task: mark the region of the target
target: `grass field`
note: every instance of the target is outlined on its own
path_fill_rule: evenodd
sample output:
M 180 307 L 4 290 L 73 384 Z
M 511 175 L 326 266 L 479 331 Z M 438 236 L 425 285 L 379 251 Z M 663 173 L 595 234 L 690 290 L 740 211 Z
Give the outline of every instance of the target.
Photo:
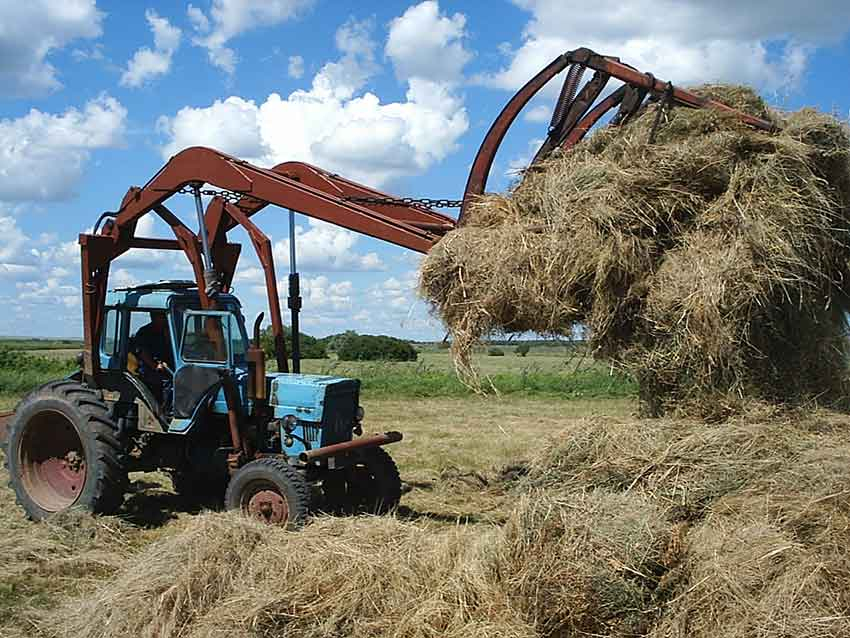
M 501 357 L 489 356 L 482 352 L 476 355 L 474 361 L 482 376 L 482 386 L 499 394 L 558 397 L 562 399 L 623 398 L 634 396 L 637 388 L 632 381 L 587 357 L 577 356 L 566 347 L 535 347 L 526 358 L 515 355 L 512 347 L 505 347 L 506 355 Z M 447 350 L 427 348 L 421 351 L 416 362 L 341 362 L 333 358 L 303 360 L 302 372 L 354 377 L 361 380 L 364 397 L 468 397 L 474 392 L 457 380 L 451 356 Z M 12 341 L 0 340 L 0 410 L 12 409 L 20 396 L 30 389 L 50 380 L 63 377 L 75 370 L 74 356 L 79 352 L 79 348 L 68 349 L 63 342 L 42 342 L 30 340 Z
M 505 397 L 395 398 L 377 396 L 364 398 L 367 431 L 401 430 L 406 439 L 390 448 L 405 482 L 412 488 L 404 497 L 397 516 L 424 526 L 489 525 L 503 521 L 508 504 L 504 494 L 488 485 L 501 468 L 523 461 L 546 437 L 558 431 L 565 418 L 597 413 L 624 415 L 634 410 L 631 398 L 554 400 L 546 397 Z M 168 477 L 159 473 L 132 475 L 132 489 L 120 514 L 97 522 L 59 519 L 50 525 L 27 522 L 4 479 L 0 488 L 0 550 L 5 558 L 0 567 L 0 635 L 18 637 L 34 635 L 43 615 L 70 597 L 83 595 L 120 569 L 124 561 L 157 540 L 182 531 L 196 511 L 188 511 L 172 491 Z
M 343 363 L 331 359 L 303 361 L 304 372 L 354 376 L 362 380 L 367 429 L 374 431 L 401 430 L 406 439 L 391 449 L 410 488 L 397 515 L 430 526 L 491 524 L 504 518 L 504 496 L 487 486 L 501 468 L 521 461 L 567 417 L 599 413 L 623 415 L 633 410 L 633 384 L 597 365 L 564 356 L 565 351 L 541 347 L 523 359 L 508 348 L 504 357 L 479 356 L 476 364 L 503 394 L 478 397 L 456 380 L 450 355 L 445 350 L 425 349 L 415 363 Z M 155 540 L 181 530 L 193 514 L 178 501 L 167 476 L 158 473 L 133 475 L 132 489 L 119 516 L 95 523 L 59 519 L 51 524 L 32 524 L 24 518 L 4 480 L 0 489 L 0 548 L 6 559 L 0 567 L 0 635 L 23 636 L 32 633 L 40 615 L 67 598 L 90 590 L 120 567 L 120 556 L 136 553 Z M 0 409 L 11 409 L 23 393 L 39 384 L 69 373 L 74 367 L 70 355 L 78 351 L 54 343 L 18 342 L 7 345 L 0 360 Z M 108 555 L 101 550 L 102 544 L 117 541 L 123 553 Z

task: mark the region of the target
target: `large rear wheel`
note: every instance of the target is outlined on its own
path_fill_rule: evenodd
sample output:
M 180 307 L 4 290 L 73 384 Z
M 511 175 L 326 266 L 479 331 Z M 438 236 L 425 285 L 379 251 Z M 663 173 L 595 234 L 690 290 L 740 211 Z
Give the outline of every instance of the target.
M 110 417 L 108 408 L 96 392 L 76 381 L 64 380 L 49 383 L 27 396 L 18 407 L 9 429 L 6 450 L 6 463 L 18 502 L 32 519 L 40 520 L 52 513 L 76 507 L 100 514 L 112 513 L 121 505 L 128 478 L 121 462 L 122 450 L 116 426 Z
M 242 467 L 232 476 L 225 495 L 225 507 L 230 510 L 238 510 L 265 523 L 287 526 L 293 528 L 303 523 L 307 516 L 310 499 L 310 488 L 302 474 L 288 464 L 285 460 L 270 457 L 253 461 Z

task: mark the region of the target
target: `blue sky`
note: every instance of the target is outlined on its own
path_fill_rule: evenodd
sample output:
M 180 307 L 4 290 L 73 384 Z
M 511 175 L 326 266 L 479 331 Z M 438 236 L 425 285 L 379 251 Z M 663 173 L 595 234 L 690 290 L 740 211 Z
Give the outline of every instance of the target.
M 746 82 L 757 87 L 775 106 L 792 109 L 810 105 L 846 117 L 850 114 L 850 2 L 829 0 L 807 3 L 767 0 L 756 3 L 653 0 L 581 2 L 569 0 L 524 0 L 392 2 L 308 0 L 215 0 L 130 2 L 82 0 L 0 1 L 0 237 L 0 335 L 75 336 L 81 335 L 78 233 L 90 227 L 102 210 L 116 210 L 128 186 L 144 184 L 171 154 L 188 145 L 203 144 L 268 166 L 286 160 L 304 160 L 402 196 L 460 198 L 470 163 L 490 123 L 515 90 L 562 51 L 586 45 L 681 85 L 710 81 Z M 442 338 L 442 328 L 415 294 L 418 255 L 299 216 L 298 248 L 305 292 L 303 327 L 318 336 L 348 329 L 422 339 Z M 521 167 L 543 136 L 557 87 L 552 87 L 531 104 L 510 132 L 491 175 L 490 190 L 506 189 L 511 168 Z M 112 281 L 115 285 L 191 275 L 179 254 L 130 254 L 115 263 Z M 234 283 L 250 317 L 264 308 L 260 272 L 248 248 Z M 270 208 L 255 219 L 274 240 L 279 272 L 286 273 L 288 248 L 285 211 Z M 168 204 L 191 225 L 192 201 L 178 196 Z M 140 234 L 167 236 L 153 219 L 143 222 Z

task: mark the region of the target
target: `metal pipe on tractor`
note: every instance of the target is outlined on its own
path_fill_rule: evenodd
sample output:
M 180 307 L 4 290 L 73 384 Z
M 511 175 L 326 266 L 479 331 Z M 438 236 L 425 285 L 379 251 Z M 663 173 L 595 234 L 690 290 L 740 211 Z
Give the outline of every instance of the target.
M 774 125 L 682 89 L 612 58 L 583 48 L 561 54 L 517 92 L 492 124 L 473 161 L 462 200 L 399 198 L 302 162 L 286 162 L 266 169 L 209 148 L 193 147 L 179 152 L 142 187 L 130 187 L 116 212 L 104 214 L 93 232 L 80 235 L 84 346 L 81 369 L 67 378 L 48 383 L 25 397 L 11 415 L 0 415 L 11 484 L 22 507 L 33 520 L 73 507 L 109 514 L 122 506 L 128 471 L 169 471 L 176 489 L 191 498 L 214 496 L 232 508 L 272 523 L 294 525 L 306 519 L 313 494 L 321 494 L 332 509 L 383 512 L 398 505 L 402 484 L 395 464 L 383 446 L 402 440 L 400 432 L 362 437 L 364 416 L 357 379 L 300 374 L 299 318 L 301 303 L 294 225 L 296 212 L 425 254 L 447 233 L 463 224 L 464 213 L 485 190 L 490 169 L 504 135 L 525 105 L 553 78 L 567 70 L 549 130 L 534 163 L 576 144 L 605 116 L 615 110 L 607 125 L 621 126 L 654 101 L 660 108 L 713 108 L 732 114 L 751 127 L 773 131 Z M 262 313 L 253 326 L 253 343 L 249 339 L 240 303 L 231 288 L 242 246 L 228 241 L 228 233 L 238 226 L 246 230 L 264 273 L 278 372 L 268 374 L 259 338 Z M 193 269 L 193 281 L 167 281 L 108 291 L 111 262 L 133 248 L 183 251 Z M 169 388 L 149 386 L 150 378 L 137 372 L 130 330 L 136 316 L 164 313 L 175 366 Z M 271 204 L 289 211 L 290 228 L 289 306 L 292 320 L 293 374 L 289 372 L 271 240 L 250 219 Z M 183 193 L 193 196 L 199 232 L 191 231 L 166 205 L 166 200 Z M 139 218 L 153 212 L 169 226 L 174 238 L 136 237 Z M 624 85 L 602 99 L 609 80 L 617 79 Z M 457 220 L 435 209 L 461 206 Z M 202 194 L 211 198 L 204 211 Z

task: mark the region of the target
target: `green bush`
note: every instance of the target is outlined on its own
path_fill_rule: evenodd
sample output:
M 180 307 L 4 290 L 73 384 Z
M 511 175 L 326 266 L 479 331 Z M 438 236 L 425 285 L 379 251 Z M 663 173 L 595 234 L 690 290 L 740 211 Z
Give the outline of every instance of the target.
M 356 332 L 352 330 L 349 330 L 342 333 L 335 334 L 319 339 L 329 353 L 335 353 L 340 349 L 347 339 L 358 336 Z
M 64 378 L 79 368 L 73 359 L 60 359 L 29 355 L 0 345 L 0 395 L 7 395 L 20 396 L 41 385 L 50 381 Z
M 300 350 L 301 358 L 306 359 L 323 359 L 327 358 L 327 349 L 324 341 L 300 332 Z M 261 332 L 261 346 L 268 360 L 273 360 L 275 355 L 274 348 L 274 336 L 270 326 Z M 291 358 L 292 352 L 292 346 L 291 329 L 285 326 L 284 331 L 286 343 L 287 356 Z
M 417 353 L 415 349 L 409 342 L 388 336 L 362 335 L 353 334 L 344 339 L 337 349 L 338 359 L 344 361 L 374 361 L 378 360 L 391 361 L 416 361 Z
M 496 347 L 490 347 L 487 351 L 487 355 L 490 356 L 505 356 L 505 353 L 503 349 Z
M 516 346 L 515 350 L 515 354 L 521 357 L 525 357 L 529 352 L 531 348 L 529 344 L 524 343 Z

